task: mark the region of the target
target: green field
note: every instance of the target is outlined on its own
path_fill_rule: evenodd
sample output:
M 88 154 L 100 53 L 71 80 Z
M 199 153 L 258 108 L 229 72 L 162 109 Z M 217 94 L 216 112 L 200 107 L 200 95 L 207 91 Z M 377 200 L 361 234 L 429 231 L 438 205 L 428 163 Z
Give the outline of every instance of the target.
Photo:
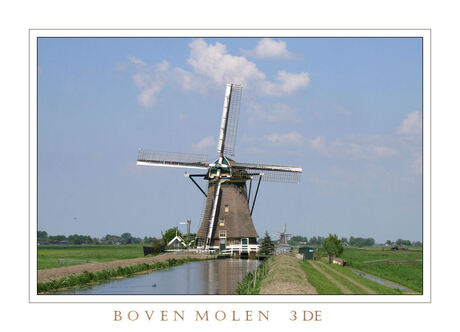
M 81 264 L 83 263 L 74 263 L 58 264 L 58 259 L 74 259 L 101 262 L 144 257 L 143 252 L 142 245 L 137 244 L 135 245 L 69 245 L 65 246 L 55 245 L 41 245 L 37 247 L 38 269 L 44 269 Z
M 341 256 L 348 262 L 352 261 L 352 267 L 364 271 L 387 280 L 392 281 L 421 293 L 423 285 L 423 263 L 414 260 L 422 260 L 423 256 L 421 248 L 411 248 L 407 251 L 403 250 L 393 251 L 388 248 L 382 251 L 382 247 L 372 247 L 368 248 L 346 248 Z M 367 261 L 374 261 L 377 260 L 388 260 L 388 261 L 369 263 L 363 263 Z M 397 266 L 397 262 L 403 263 Z

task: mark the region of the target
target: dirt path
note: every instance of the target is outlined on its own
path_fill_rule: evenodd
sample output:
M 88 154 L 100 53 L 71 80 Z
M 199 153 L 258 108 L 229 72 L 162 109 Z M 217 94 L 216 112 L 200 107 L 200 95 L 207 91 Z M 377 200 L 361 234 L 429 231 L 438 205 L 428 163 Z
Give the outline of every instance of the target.
M 368 287 L 360 283 L 346 275 L 338 271 L 327 265 L 322 262 L 317 262 L 320 264 L 328 270 L 345 279 L 357 287 L 363 290 L 364 293 L 369 294 L 377 294 L 375 291 Z
M 44 282 L 54 280 L 58 280 L 62 278 L 73 274 L 76 275 L 83 273 L 84 271 L 95 272 L 107 269 L 115 269 L 120 266 L 124 267 L 137 264 L 158 262 L 173 258 L 177 259 L 190 257 L 193 258 L 207 258 L 208 256 L 202 254 L 192 253 L 166 253 L 159 256 L 129 259 L 106 262 L 91 263 L 87 264 L 76 265 L 65 267 L 38 270 L 38 282 Z
M 341 284 L 339 281 L 329 274 L 322 269 L 318 266 L 318 262 L 309 261 L 313 267 L 330 281 L 336 286 L 345 294 L 353 294 L 353 292 L 349 289 Z
M 288 294 L 317 294 L 316 290 L 308 281 L 306 275 L 302 269 L 297 259 L 291 256 L 285 255 L 274 256 L 273 260 L 269 266 L 269 271 L 261 285 L 259 294 L 271 294 L 275 295 Z

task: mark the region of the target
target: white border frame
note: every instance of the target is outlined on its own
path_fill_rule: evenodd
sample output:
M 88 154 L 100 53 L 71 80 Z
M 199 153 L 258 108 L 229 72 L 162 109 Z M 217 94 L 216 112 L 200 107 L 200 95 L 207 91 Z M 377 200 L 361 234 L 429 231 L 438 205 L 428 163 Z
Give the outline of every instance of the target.
M 246 29 L 230 30 L 183 30 L 179 29 L 165 30 L 66 30 L 30 29 L 29 34 L 29 169 L 29 303 L 36 303 L 221 303 L 431 303 L 431 29 L 376 29 L 362 30 L 358 29 L 346 30 L 271 30 L 250 30 Z M 423 269 L 423 295 L 37 295 L 37 170 L 37 76 L 38 72 L 37 53 L 37 37 L 210 37 L 362 37 L 423 37 L 423 143 Z

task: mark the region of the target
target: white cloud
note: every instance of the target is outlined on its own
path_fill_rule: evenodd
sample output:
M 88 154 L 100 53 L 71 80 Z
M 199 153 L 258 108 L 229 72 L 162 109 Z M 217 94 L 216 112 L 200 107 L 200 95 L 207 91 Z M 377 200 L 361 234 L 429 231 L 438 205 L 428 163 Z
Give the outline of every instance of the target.
M 282 134 L 276 133 L 269 135 L 265 135 L 265 139 L 275 145 L 281 145 L 285 146 L 290 145 L 299 145 L 303 144 L 304 140 L 304 137 L 296 131 L 293 131 L 288 133 Z
M 309 146 L 313 149 L 317 150 L 322 151 L 326 148 L 326 140 L 324 136 L 317 136 L 309 141 Z
M 149 87 L 142 90 L 140 94 L 138 96 L 138 101 L 141 106 L 148 108 L 153 108 L 156 104 L 157 100 L 156 95 L 160 92 L 161 88 L 159 85 L 153 85 Z
M 309 74 L 305 72 L 299 73 L 300 74 L 289 73 L 284 70 L 279 70 L 276 79 L 279 83 L 268 81 L 261 83 L 261 88 L 263 92 L 267 95 L 272 96 L 277 96 L 290 95 L 297 92 L 299 90 L 308 86 L 310 82 Z
M 179 86 L 185 91 L 190 92 L 194 92 L 205 93 L 209 86 L 209 82 L 202 77 L 195 74 L 189 71 L 187 71 L 179 67 L 175 67 L 171 76 L 173 79 L 175 84 Z
M 258 58 L 270 58 L 287 59 L 291 59 L 296 58 L 294 54 L 287 50 L 287 46 L 285 42 L 281 40 L 278 41 L 268 38 L 261 39 L 253 50 L 241 50 L 244 55 L 253 57 Z
M 374 155 L 378 157 L 380 157 L 393 156 L 397 154 L 396 150 L 390 147 L 382 146 L 371 146 L 371 150 Z
M 165 60 L 162 61 L 162 62 L 155 65 L 155 67 L 156 71 L 161 72 L 166 72 L 169 68 L 169 63 Z
M 128 56 L 128 60 L 132 63 L 138 65 L 145 65 L 145 62 L 142 60 L 134 56 Z
M 142 73 L 136 73 L 133 77 L 133 81 L 137 87 L 142 88 L 146 88 L 149 84 L 152 79 L 152 75 L 145 72 L 140 72 Z
M 308 86 L 310 80 L 308 73 L 290 73 L 284 70 L 279 70 L 275 82 L 267 80 L 266 75 L 257 68 L 256 64 L 248 60 L 243 56 L 235 56 L 228 53 L 225 45 L 221 43 L 209 44 L 202 39 L 195 39 L 190 44 L 190 55 L 187 61 L 193 71 L 189 71 L 179 67 L 172 67 L 166 60 L 154 65 L 148 65 L 142 60 L 134 56 L 128 56 L 129 62 L 135 65 L 135 73 L 133 77 L 134 84 L 141 90 L 138 96 L 139 105 L 149 108 L 154 107 L 159 94 L 165 85 L 180 86 L 184 91 L 205 93 L 210 86 L 222 86 L 229 82 L 238 84 L 255 89 L 266 95 L 273 96 L 290 95 Z
M 277 123 L 296 123 L 300 122 L 300 118 L 297 111 L 289 106 L 285 104 L 278 103 L 269 105 L 264 107 L 256 103 L 251 103 L 248 108 L 249 110 L 249 117 L 248 121 L 252 124 L 260 122 Z
M 407 160 L 406 162 L 407 172 L 403 179 L 412 182 L 422 174 L 422 141 L 421 137 L 422 131 L 422 121 L 421 112 L 417 111 L 413 112 L 409 113 L 399 126 L 396 131 L 398 135 L 398 140 L 399 148 L 404 149 Z
M 197 39 L 190 43 L 191 53 L 188 62 L 196 73 L 202 75 L 211 79 L 214 83 L 223 84 L 231 82 L 242 85 L 246 87 L 253 87 L 265 94 L 271 96 L 280 96 L 293 94 L 303 88 L 307 87 L 310 81 L 309 74 L 305 72 L 297 73 L 290 73 L 284 70 L 278 71 L 275 83 L 266 79 L 266 75 L 257 68 L 256 64 L 248 60 L 243 56 L 234 56 L 228 53 L 225 45 L 216 41 L 214 45 L 208 44 L 202 39 Z
M 207 76 L 217 83 L 222 84 L 232 82 L 238 84 L 247 85 L 250 80 L 261 80 L 265 79 L 265 74 L 259 71 L 256 65 L 252 62 L 248 61 L 245 57 L 239 56 L 235 56 L 228 54 L 225 44 L 217 42 L 214 45 L 208 44 L 202 39 L 196 39 L 189 44 L 191 51 L 188 62 L 196 73 Z
M 162 89 L 165 81 L 162 77 L 160 72 L 154 68 L 147 67 L 143 67 L 143 70 L 138 72 L 132 77 L 134 84 L 141 90 L 137 98 L 140 106 L 147 108 L 153 108 L 156 104 L 158 95 Z
M 214 146 L 218 145 L 217 144 L 214 138 L 215 137 L 209 136 L 202 138 L 198 143 L 197 142 L 194 146 L 195 149 L 201 150 Z
M 413 112 L 409 113 L 398 128 L 397 131 L 398 134 L 407 135 L 417 135 L 421 133 L 422 125 L 421 114 L 418 110 Z
M 390 139 L 377 135 L 349 135 L 341 139 L 337 139 L 328 144 L 325 137 L 321 136 L 317 136 L 308 142 L 308 146 L 313 150 L 315 150 L 328 157 L 358 159 L 376 159 L 394 156 L 397 155 L 397 150 L 390 146 Z

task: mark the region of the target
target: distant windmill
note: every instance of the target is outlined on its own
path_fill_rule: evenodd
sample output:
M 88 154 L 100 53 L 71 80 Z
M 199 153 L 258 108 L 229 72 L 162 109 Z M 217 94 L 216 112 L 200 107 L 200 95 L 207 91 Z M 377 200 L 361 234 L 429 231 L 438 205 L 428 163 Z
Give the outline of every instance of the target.
M 206 170 L 206 174 L 185 174 L 200 190 L 206 198 L 205 207 L 202 214 L 202 222 L 197 234 L 197 248 L 205 250 L 216 250 L 225 251 L 235 255 L 255 253 L 258 249 L 257 242 L 258 235 L 253 224 L 252 215 L 261 180 L 265 181 L 298 183 L 302 172 L 302 167 L 272 165 L 236 162 L 224 155 L 234 155 L 234 151 L 242 90 L 241 86 L 227 83 L 217 148 L 218 158 L 213 162 L 208 164 L 206 155 L 152 151 L 139 149 L 137 165 L 192 168 Z M 207 194 L 193 178 L 200 177 L 208 181 Z M 252 182 L 253 178 L 258 178 L 257 188 L 250 208 Z M 250 181 L 249 193 L 247 193 L 246 181 Z
M 286 232 L 286 223 L 284 226 L 283 232 L 277 232 L 276 234 L 280 236 L 280 240 L 279 244 L 287 246 L 288 244 L 287 242 L 289 237 L 293 236 L 293 234 L 290 234 Z

